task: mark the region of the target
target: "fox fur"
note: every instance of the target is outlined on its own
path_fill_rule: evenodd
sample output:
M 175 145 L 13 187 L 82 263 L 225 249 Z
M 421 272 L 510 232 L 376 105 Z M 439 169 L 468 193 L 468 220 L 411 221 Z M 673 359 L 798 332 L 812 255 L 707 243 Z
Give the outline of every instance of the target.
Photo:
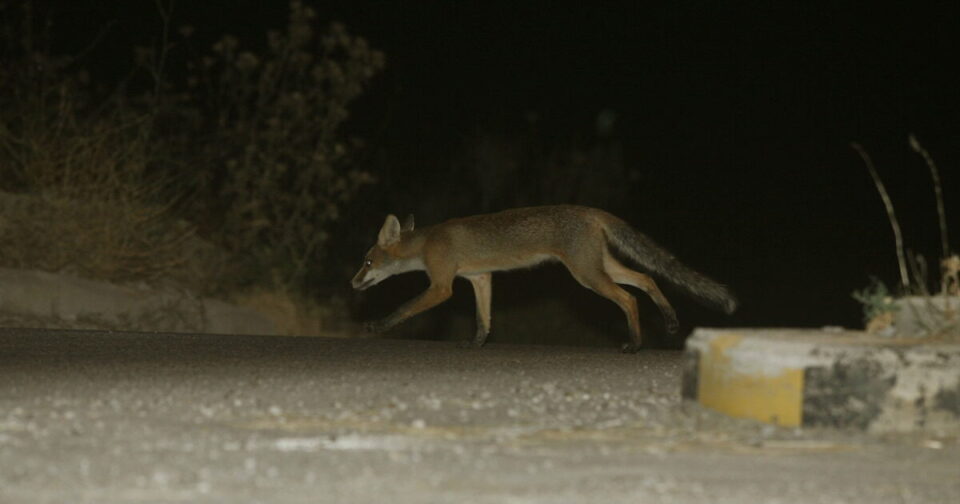
M 471 343 L 482 347 L 490 331 L 491 273 L 533 266 L 546 261 L 560 261 L 580 284 L 617 304 L 627 317 L 630 340 L 622 349 L 628 352 L 638 351 L 642 342 L 636 299 L 618 284 L 634 286 L 647 294 L 659 308 L 670 333 L 678 328 L 675 312 L 650 275 L 671 283 L 698 299 L 729 314 L 737 308 L 737 300 L 729 289 L 679 262 L 673 255 L 621 219 L 603 210 L 581 206 L 561 205 L 518 208 L 493 213 L 453 219 L 421 229 L 416 229 L 411 215 L 402 226 L 395 215 L 388 215 L 378 234 L 377 243 L 367 252 L 362 266 L 351 282 L 355 289 L 364 290 L 395 274 L 419 270 L 426 271 L 430 281 L 428 289 L 382 320 L 367 324 L 370 330 L 383 331 L 446 300 L 451 296 L 454 278 L 460 276 L 470 281 L 475 292 L 477 311 L 477 331 Z M 642 273 L 623 264 L 614 251 L 649 273 Z

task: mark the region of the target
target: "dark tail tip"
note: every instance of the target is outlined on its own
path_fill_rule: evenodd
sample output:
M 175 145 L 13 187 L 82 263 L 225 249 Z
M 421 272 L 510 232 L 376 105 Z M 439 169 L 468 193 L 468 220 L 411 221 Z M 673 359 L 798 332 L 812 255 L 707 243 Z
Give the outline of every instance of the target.
M 731 293 L 726 299 L 723 307 L 723 311 L 728 315 L 733 313 L 738 309 L 739 302 Z
M 718 284 L 712 284 L 710 288 L 705 290 L 703 294 L 704 299 L 708 300 L 714 306 L 728 315 L 733 313 L 738 308 L 739 302 L 735 295 L 725 286 Z

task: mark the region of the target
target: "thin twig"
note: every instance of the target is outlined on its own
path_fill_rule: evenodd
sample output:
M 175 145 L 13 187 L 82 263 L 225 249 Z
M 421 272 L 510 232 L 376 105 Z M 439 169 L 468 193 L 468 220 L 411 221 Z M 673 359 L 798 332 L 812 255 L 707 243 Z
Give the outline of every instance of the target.
M 850 146 L 857 151 L 863 160 L 876 186 L 885 206 L 895 239 L 896 249 L 902 286 L 905 293 L 909 287 L 909 279 L 900 227 L 896 217 L 893 205 L 883 183 L 878 174 L 869 155 L 859 143 L 851 142 Z
M 163 0 L 155 0 L 155 6 L 162 22 L 162 32 L 160 44 L 155 55 L 156 59 L 153 62 L 153 66 L 150 70 L 153 75 L 154 81 L 154 94 L 152 98 L 154 102 L 155 112 L 159 97 L 163 89 L 163 83 L 165 68 L 171 46 L 170 39 L 170 26 L 175 3 L 171 0 L 165 6 Z
M 908 249 L 907 255 L 911 272 L 915 282 L 913 294 L 918 294 L 924 296 L 929 296 L 929 291 L 927 286 L 928 272 L 926 261 L 923 256 Z
M 945 214 L 945 207 L 939 173 L 938 169 L 926 149 L 922 147 L 914 135 L 910 134 L 908 138 L 909 143 L 912 149 L 922 156 L 930 170 L 933 182 L 939 219 L 942 250 L 942 254 L 941 258 L 946 258 L 950 255 L 950 251 L 948 237 L 948 231 Z

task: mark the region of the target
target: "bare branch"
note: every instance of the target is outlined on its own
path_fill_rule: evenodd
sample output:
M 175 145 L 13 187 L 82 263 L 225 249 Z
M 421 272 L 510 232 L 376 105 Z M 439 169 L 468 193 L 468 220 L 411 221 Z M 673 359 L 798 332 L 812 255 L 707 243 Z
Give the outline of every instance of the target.
M 894 235 L 902 288 L 906 292 L 909 287 L 909 278 L 905 255 L 901 230 L 891 201 L 883 183 L 878 174 L 869 155 L 859 143 L 851 142 L 850 146 L 861 156 L 867 168 L 869 173 L 875 184 L 885 206 Z
M 948 237 L 948 230 L 945 213 L 945 206 L 942 191 L 941 183 L 938 169 L 926 149 L 922 147 L 914 135 L 910 134 L 908 138 L 909 143 L 912 149 L 922 156 L 930 170 L 937 204 L 942 248 L 942 259 L 949 257 L 950 251 Z

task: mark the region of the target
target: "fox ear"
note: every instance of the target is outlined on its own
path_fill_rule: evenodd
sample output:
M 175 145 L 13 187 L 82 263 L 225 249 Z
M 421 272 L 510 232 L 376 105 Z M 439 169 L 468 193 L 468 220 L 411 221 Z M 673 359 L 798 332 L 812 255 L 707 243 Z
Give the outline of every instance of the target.
M 415 225 L 414 218 L 414 214 L 408 214 L 403 224 L 402 229 L 403 232 L 408 232 L 414 230 Z
M 392 214 L 388 214 L 378 236 L 378 245 L 382 247 L 390 245 L 398 241 L 399 239 L 401 227 L 398 218 Z

